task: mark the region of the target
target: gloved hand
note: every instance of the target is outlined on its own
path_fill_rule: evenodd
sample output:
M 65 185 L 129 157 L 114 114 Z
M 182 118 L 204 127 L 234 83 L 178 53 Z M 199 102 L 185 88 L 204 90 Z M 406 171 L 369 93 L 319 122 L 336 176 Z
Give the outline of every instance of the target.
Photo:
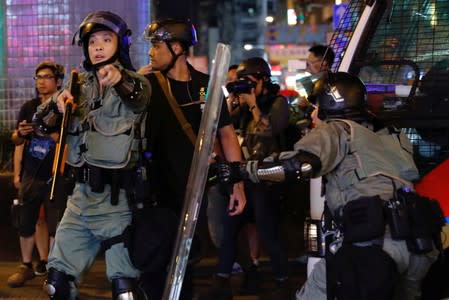
M 240 181 L 245 180 L 250 180 L 256 183 L 259 182 L 257 175 L 257 169 L 258 161 L 249 161 L 244 163 L 240 162 L 231 162 L 219 161 L 217 164 L 217 172 L 218 182 L 222 184 L 233 184 Z
M 233 162 L 229 163 L 225 162 L 219 162 L 217 168 L 218 181 L 223 184 L 232 184 L 244 180 L 250 180 L 255 183 L 262 181 L 283 182 L 299 182 L 309 178 L 312 173 L 312 167 L 309 163 L 300 161 L 297 152 L 291 151 L 293 152 L 282 152 L 278 162 L 262 162 L 260 166 L 258 161 L 248 161 L 244 163 L 238 162 Z
M 285 178 L 285 182 L 299 182 L 311 177 L 310 176 L 312 171 L 312 167 L 309 163 L 303 162 L 298 159 L 298 152 L 294 151 L 290 151 L 286 152 L 282 152 L 279 156 L 279 160 L 284 170 Z

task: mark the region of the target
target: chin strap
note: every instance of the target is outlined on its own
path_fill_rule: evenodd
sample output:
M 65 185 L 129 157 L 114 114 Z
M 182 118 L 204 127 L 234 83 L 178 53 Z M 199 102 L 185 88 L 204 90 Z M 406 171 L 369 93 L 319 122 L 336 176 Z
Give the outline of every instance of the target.
M 168 66 L 163 70 L 161 70 L 161 73 L 166 74 L 167 74 L 170 69 L 174 66 L 179 56 L 180 57 L 184 53 L 177 54 L 175 53 L 170 44 L 168 41 L 165 41 L 166 44 L 172 56 L 172 59 Z
M 97 71 L 102 67 L 106 65 L 115 63 L 117 61 L 118 57 L 118 53 L 116 53 L 110 58 L 105 61 L 95 64 L 92 65 L 92 68 L 96 71 Z

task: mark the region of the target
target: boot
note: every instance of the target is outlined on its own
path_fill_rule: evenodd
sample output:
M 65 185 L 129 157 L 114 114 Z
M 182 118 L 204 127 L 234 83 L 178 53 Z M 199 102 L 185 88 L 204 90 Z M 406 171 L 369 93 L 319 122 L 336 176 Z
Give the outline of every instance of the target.
M 208 292 L 203 295 L 200 295 L 198 299 L 201 300 L 232 300 L 232 293 L 230 281 L 230 278 L 228 278 L 220 276 L 215 276 L 212 287 L 211 288 Z

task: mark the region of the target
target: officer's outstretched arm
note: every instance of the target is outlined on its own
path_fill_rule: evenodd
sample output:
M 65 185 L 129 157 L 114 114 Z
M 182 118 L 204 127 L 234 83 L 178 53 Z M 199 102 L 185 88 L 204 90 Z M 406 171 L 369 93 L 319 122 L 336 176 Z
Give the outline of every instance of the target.
M 282 182 L 298 182 L 306 180 L 312 177 L 320 171 L 321 167 L 321 161 L 316 155 L 303 151 L 293 152 L 282 153 L 278 161 L 276 162 L 270 162 L 248 161 L 243 163 L 235 162 L 220 166 L 218 172 L 219 181 L 223 183 L 230 183 L 237 182 L 241 180 L 250 180 L 257 183 L 261 181 Z

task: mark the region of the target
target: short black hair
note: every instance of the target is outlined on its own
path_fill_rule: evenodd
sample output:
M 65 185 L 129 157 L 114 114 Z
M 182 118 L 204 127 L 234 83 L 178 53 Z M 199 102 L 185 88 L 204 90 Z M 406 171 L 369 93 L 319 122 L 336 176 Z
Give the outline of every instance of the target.
M 315 56 L 323 58 L 327 63 L 328 66 L 331 67 L 333 63 L 335 58 L 335 54 L 332 48 L 325 45 L 315 45 L 311 47 L 310 47 L 308 51 L 314 54 Z
M 238 68 L 238 64 L 232 64 L 234 65 L 230 65 L 228 69 L 228 72 L 232 70 L 236 70 Z
M 65 68 L 63 65 L 57 64 L 52 61 L 48 60 L 44 60 L 36 66 L 35 71 L 35 75 L 42 69 L 51 69 L 54 75 L 57 79 L 64 79 L 65 69 Z

